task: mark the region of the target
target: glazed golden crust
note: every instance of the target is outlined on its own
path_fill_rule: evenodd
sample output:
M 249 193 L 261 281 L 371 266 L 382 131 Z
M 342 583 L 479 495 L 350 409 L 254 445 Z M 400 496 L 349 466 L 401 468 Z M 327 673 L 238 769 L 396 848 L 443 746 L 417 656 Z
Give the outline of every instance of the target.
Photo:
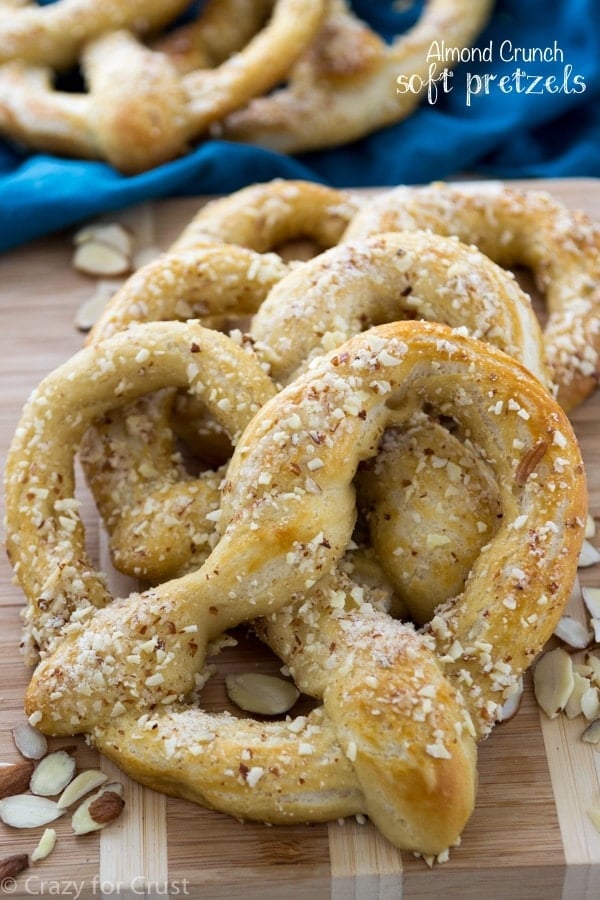
M 426 229 L 441 235 L 454 235 L 466 243 L 477 245 L 483 253 L 503 266 L 521 265 L 531 267 L 539 289 L 544 295 L 549 316 L 544 326 L 545 354 L 561 404 L 568 412 L 583 401 L 597 386 L 600 368 L 600 227 L 581 212 L 570 210 L 550 195 L 541 191 L 522 191 L 493 185 L 475 190 L 441 183 L 418 188 L 398 187 L 375 198 L 357 214 L 344 236 L 345 240 L 396 230 Z
M 197 69 L 181 75 L 167 54 L 147 48 L 131 31 L 117 26 L 110 31 L 102 30 L 82 47 L 81 65 L 88 92 L 80 94 L 53 90 L 53 72 L 47 66 L 27 63 L 18 55 L 0 67 L 0 132 L 37 150 L 90 159 L 105 159 L 121 171 L 130 174 L 149 169 L 187 152 L 191 141 L 204 137 L 211 123 L 277 83 L 317 30 L 324 11 L 324 0 L 277 0 L 271 18 L 243 49 L 212 69 Z
M 232 813 L 276 822 L 318 820 L 365 811 L 396 845 L 434 855 L 456 841 L 472 809 L 475 789 L 475 739 L 488 733 L 505 698 L 551 634 L 569 596 L 583 536 L 586 484 L 579 449 L 565 414 L 538 381 L 505 354 L 439 324 L 406 321 L 372 328 L 321 359 L 256 412 L 237 445 L 224 484 L 217 545 L 200 570 L 94 611 L 86 588 L 61 567 L 51 596 L 71 617 L 49 627 L 45 652 L 27 692 L 27 712 L 48 734 L 87 732 L 99 748 L 146 784 Z M 423 633 L 376 612 L 336 568 L 351 536 L 355 516 L 353 479 L 360 461 L 373 457 L 386 427 L 402 427 L 424 405 L 454 418 L 495 473 L 504 516 L 502 527 L 482 551 L 463 592 L 439 612 Z M 114 385 L 121 385 L 122 400 L 164 384 L 165 374 L 180 387 L 204 375 L 189 373 L 191 347 L 205 347 L 209 334 L 195 323 L 144 324 L 83 351 L 39 386 L 24 412 L 7 465 L 7 522 L 12 560 L 36 619 L 40 589 L 27 581 L 31 569 L 43 580 L 57 567 L 57 552 L 74 565 L 81 526 L 72 498 L 72 453 L 88 422 L 113 401 Z M 203 713 L 184 704 L 204 663 L 207 641 L 238 622 L 263 616 L 270 638 L 304 690 L 323 698 L 323 707 L 305 719 L 267 725 Z M 68 610 L 62 604 L 66 578 L 71 594 Z M 38 461 L 42 443 L 49 463 Z
M 492 0 L 428 0 L 417 25 L 388 45 L 354 15 L 345 0 L 333 0 L 321 31 L 291 71 L 286 86 L 265 97 L 256 97 L 244 108 L 236 111 L 215 126 L 215 133 L 226 138 L 266 146 L 284 153 L 299 153 L 354 141 L 379 128 L 396 122 L 411 114 L 421 101 L 430 81 L 441 75 L 441 67 L 431 63 L 428 51 L 442 36 L 447 45 L 457 49 L 471 45 L 486 24 L 493 6 Z M 402 90 L 398 78 L 411 79 L 411 89 Z

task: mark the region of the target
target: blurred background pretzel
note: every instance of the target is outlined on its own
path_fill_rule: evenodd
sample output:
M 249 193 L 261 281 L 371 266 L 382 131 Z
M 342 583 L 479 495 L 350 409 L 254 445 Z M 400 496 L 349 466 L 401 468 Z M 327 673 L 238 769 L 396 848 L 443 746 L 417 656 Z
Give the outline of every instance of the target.
M 442 38 L 447 45 L 458 50 L 469 46 L 487 24 L 494 0 L 428 0 L 416 25 L 388 45 L 352 12 L 346 0 L 330 0 L 328 16 L 316 38 L 290 71 L 286 85 L 265 97 L 255 97 L 245 108 L 236 110 L 222 122 L 216 122 L 212 132 L 217 136 L 268 147 L 281 152 L 295 154 L 354 141 L 375 130 L 403 119 L 417 107 L 428 90 L 438 90 L 434 80 L 454 65 L 446 61 L 443 67 L 430 61 L 427 51 Z M 409 88 L 397 90 L 398 78 L 410 79 Z
M 141 35 L 157 31 L 171 22 L 186 8 L 190 0 L 103 0 L 99 3 L 94 0 L 59 0 L 51 5 L 41 6 L 29 0 L 18 2 L 0 1 L 0 63 L 18 59 L 27 63 L 46 65 L 56 69 L 63 69 L 75 63 L 79 52 L 84 43 L 109 30 L 127 28 Z
M 0 132 L 37 150 L 90 159 L 106 159 L 119 170 L 128 173 L 144 171 L 186 152 L 191 142 L 203 136 L 211 123 L 277 83 L 316 32 L 324 11 L 324 0 L 277 0 L 271 17 L 265 25 L 242 49 L 213 69 L 197 69 L 181 75 L 166 55 L 143 45 L 130 30 L 117 29 L 100 34 L 82 47 L 81 66 L 88 93 L 59 91 L 53 88 L 53 73 L 50 68 L 14 59 L 0 68 Z

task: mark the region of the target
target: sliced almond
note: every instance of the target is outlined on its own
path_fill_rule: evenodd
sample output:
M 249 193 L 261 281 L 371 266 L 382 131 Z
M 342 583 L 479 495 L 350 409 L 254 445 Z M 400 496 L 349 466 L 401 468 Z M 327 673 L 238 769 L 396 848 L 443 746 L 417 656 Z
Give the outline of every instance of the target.
M 30 791 L 39 796 L 54 796 L 60 794 L 74 777 L 76 766 L 74 758 L 64 750 L 59 750 L 45 756 L 39 763 L 33 772 L 30 782 Z
M 600 643 L 600 618 L 594 617 L 590 619 L 590 624 L 592 628 L 593 632 L 593 638 L 595 643 Z
M 104 310 L 109 301 L 123 283 L 122 281 L 98 281 L 95 292 L 85 301 L 81 304 L 76 313 L 75 320 L 75 325 L 77 329 L 83 332 L 89 331 L 96 322 L 100 315 Z
M 588 512 L 586 519 L 584 534 L 584 538 L 589 539 L 595 537 L 596 533 L 596 524 L 595 520 L 592 515 Z
M 573 689 L 564 708 L 565 715 L 569 718 L 575 718 L 582 714 L 582 697 L 590 686 L 590 681 L 576 672 L 573 672 Z
M 131 260 L 118 249 L 111 245 L 97 240 L 90 240 L 78 245 L 73 257 L 73 267 L 83 273 L 98 277 L 108 277 L 128 274 L 131 270 Z
M 46 828 L 43 833 L 38 844 L 31 854 L 31 861 L 36 862 L 46 858 L 53 851 L 56 844 L 57 836 L 55 829 L 51 828 Z
M 600 562 L 600 552 L 587 540 L 583 540 L 578 562 L 578 567 L 581 568 L 592 566 Z
M 596 587 L 582 586 L 581 591 L 582 597 L 587 610 L 592 617 L 596 618 L 600 618 L 600 587 Z
M 127 257 L 131 257 L 133 250 L 133 239 L 132 235 L 124 226 L 119 223 L 95 223 L 84 227 L 74 234 L 74 244 L 77 246 L 89 242 L 98 242 L 106 244 L 117 250 L 123 255 Z
M 586 649 L 590 644 L 592 640 L 592 636 L 588 628 L 576 619 L 570 616 L 562 616 L 555 629 L 554 634 L 567 644 L 575 649 Z
M 590 721 L 594 720 L 600 716 L 600 693 L 597 687 L 590 685 L 583 693 L 581 697 L 581 711 L 585 718 Z
M 34 761 L 27 759 L 23 759 L 13 763 L 4 763 L 0 764 L 0 799 L 16 794 L 22 793 L 27 790 L 34 768 Z
M 600 687 L 600 657 L 595 653 L 590 651 L 586 654 L 585 661 L 586 665 L 591 669 L 591 681 Z
M 277 715 L 287 712 L 295 703 L 299 696 L 299 691 L 293 683 L 277 677 L 260 673 L 249 672 L 227 675 L 225 681 L 227 693 L 231 701 L 243 710 L 264 715 Z
M 45 797 L 41 797 L 31 794 L 19 794 L 0 800 L 0 818 L 7 825 L 17 828 L 33 828 L 48 824 L 61 816 L 64 811 L 59 809 L 56 802 Z
M 27 854 L 15 854 L 0 860 L 0 888 L 3 893 L 12 893 L 12 890 L 7 890 L 4 885 L 10 883 L 12 888 L 11 879 L 13 879 L 22 872 L 29 867 L 29 859 Z
M 600 718 L 593 720 L 582 733 L 581 738 L 584 742 L 595 744 L 600 744 Z
M 57 802 L 59 809 L 65 809 L 101 785 L 106 782 L 108 776 L 99 769 L 89 769 L 78 774 L 66 787 Z
M 565 708 L 574 686 L 574 677 L 571 656 L 562 648 L 558 647 L 545 653 L 536 664 L 533 674 L 534 691 L 538 705 L 550 718 L 554 718 Z
M 12 732 L 15 745 L 21 754 L 28 759 L 38 760 L 45 756 L 48 750 L 47 738 L 37 729 L 27 721 L 23 721 L 13 728 Z
M 123 797 L 124 789 L 120 783 L 111 782 L 102 786 L 100 790 L 86 799 L 75 811 L 71 821 L 74 834 L 81 835 L 102 829 L 107 825 L 115 821 L 121 814 L 125 805 Z
M 522 679 L 520 679 L 515 689 L 505 701 L 502 707 L 499 721 L 505 722 L 511 719 L 518 711 L 520 707 L 523 695 L 524 688 Z

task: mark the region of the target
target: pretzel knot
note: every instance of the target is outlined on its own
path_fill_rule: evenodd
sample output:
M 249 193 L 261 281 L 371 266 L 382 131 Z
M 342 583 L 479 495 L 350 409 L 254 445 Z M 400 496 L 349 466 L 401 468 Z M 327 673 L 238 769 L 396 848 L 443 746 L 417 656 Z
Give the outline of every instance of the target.
M 30 620 L 40 617 L 40 604 L 57 619 L 27 693 L 26 710 L 44 731 L 55 735 L 87 732 L 98 748 L 144 784 L 236 815 L 274 822 L 320 821 L 363 811 L 397 846 L 438 854 L 456 840 L 474 807 L 476 740 L 489 732 L 503 699 L 551 634 L 571 591 L 583 534 L 585 489 L 582 461 L 568 419 L 535 378 L 507 356 L 435 323 L 398 323 L 372 328 L 321 359 L 256 413 L 237 444 L 224 484 L 217 546 L 199 570 L 97 609 L 91 592 L 101 578 L 82 557 L 81 525 L 72 495 L 72 457 L 80 435 L 94 417 L 114 405 L 117 385 L 124 400 L 166 384 L 195 385 L 202 377 L 202 352 L 215 338 L 195 323 L 149 324 L 85 350 L 43 382 L 26 407 L 10 453 L 7 470 L 7 516 L 10 556 L 27 595 Z M 476 561 L 463 593 L 438 610 L 428 629 L 418 631 L 372 608 L 335 568 L 351 537 L 355 516 L 353 479 L 360 461 L 374 456 L 386 428 L 405 424 L 424 403 L 457 420 L 497 476 L 504 524 Z M 263 617 L 300 687 L 323 701 L 305 718 L 269 723 L 204 712 L 190 699 L 211 639 L 241 621 Z M 43 592 L 26 581 L 31 569 L 47 584 Z M 288 627 L 297 622 L 300 647 Z
M 143 45 L 134 33 L 118 25 L 111 31 L 105 23 L 81 49 L 81 67 L 88 92 L 74 93 L 54 89 L 52 70 L 43 65 L 26 63 L 18 53 L 0 68 L 0 132 L 37 150 L 90 159 L 105 159 L 118 169 L 129 174 L 147 170 L 187 152 L 191 143 L 203 137 L 210 124 L 277 83 L 316 32 L 324 12 L 324 0 L 276 0 L 270 20 L 247 44 L 216 67 L 180 73 L 167 54 Z M 84 0 L 73 0 L 79 6 Z M 70 0 L 61 0 L 66 7 Z
M 384 193 L 364 206 L 349 225 L 342 240 L 353 240 L 382 232 L 426 229 L 438 235 L 455 235 L 465 243 L 477 245 L 482 252 L 501 265 L 529 267 L 544 298 L 548 314 L 544 327 L 545 355 L 560 404 L 569 412 L 596 389 L 600 374 L 600 227 L 583 212 L 570 210 L 548 194 L 541 191 L 521 192 L 513 189 L 492 187 L 478 192 L 442 184 L 414 188 L 399 187 Z

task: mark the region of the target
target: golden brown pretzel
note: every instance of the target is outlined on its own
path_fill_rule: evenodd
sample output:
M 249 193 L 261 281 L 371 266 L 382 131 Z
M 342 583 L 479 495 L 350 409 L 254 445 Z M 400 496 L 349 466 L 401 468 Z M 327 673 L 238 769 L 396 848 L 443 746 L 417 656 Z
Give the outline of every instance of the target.
M 570 210 L 548 193 L 540 191 L 523 191 L 497 186 L 475 190 L 442 184 L 420 187 L 398 187 L 373 199 L 356 215 L 343 239 L 353 239 L 385 231 L 424 229 L 443 235 L 455 235 L 465 242 L 475 244 L 487 255 L 503 266 L 523 265 L 531 268 L 539 290 L 544 294 L 549 315 L 544 328 L 546 358 L 563 407 L 569 411 L 583 401 L 596 387 L 600 373 L 600 227 L 582 212 Z
M 126 407 L 131 401 L 165 387 L 180 386 L 202 396 L 228 428 L 234 441 L 253 414 L 274 393 L 270 380 L 247 354 L 226 336 L 192 324 L 160 323 L 145 331 L 133 328 L 122 335 L 109 354 L 103 350 L 103 343 L 91 347 L 48 378 L 28 408 L 29 416 L 18 429 L 8 470 L 9 492 L 7 512 L 13 531 L 6 545 L 26 595 L 33 599 L 26 612 L 26 656 L 30 660 L 46 649 L 80 603 L 82 592 L 93 606 L 103 606 L 109 595 L 86 555 L 76 502 L 71 499 L 73 483 L 70 475 L 61 475 L 71 458 L 75 441 L 79 445 L 90 424 L 118 407 Z M 178 542 L 193 545 L 197 530 L 213 529 L 205 520 L 206 508 L 201 505 L 196 523 L 192 512 L 194 504 L 202 504 L 202 489 L 193 483 L 180 487 L 181 465 L 174 461 L 163 479 L 151 468 L 155 458 L 137 458 L 139 469 L 124 476 L 142 482 L 133 486 L 131 503 L 141 502 L 140 493 L 144 493 L 150 510 L 139 518 L 150 531 L 144 535 L 157 558 L 147 562 L 159 566 L 161 555 L 178 554 Z M 27 545 L 16 545 L 15 520 L 24 513 L 23 504 L 30 506 L 22 536 L 33 528 L 44 556 L 44 566 L 30 565 Z M 56 430 L 69 436 L 67 441 L 56 440 L 47 447 L 41 433 Z M 67 422 L 59 409 L 63 396 L 78 407 Z M 55 406 L 43 425 L 35 418 L 47 399 Z M 103 490 L 109 492 L 113 484 L 109 467 L 120 461 L 107 460 Z M 19 454 L 29 445 L 37 459 L 31 467 Z M 68 386 L 68 371 L 78 374 L 80 365 L 84 367 L 76 385 Z M 169 435 L 162 437 L 161 454 L 169 455 Z M 121 504 L 127 500 L 123 476 L 119 483 Z M 158 522 L 146 522 L 151 512 Z M 181 522 L 181 505 L 188 518 Z M 135 545 L 129 552 L 135 557 Z
M 329 13 L 320 32 L 290 72 L 287 85 L 265 97 L 255 97 L 246 108 L 237 110 L 221 122 L 215 123 L 214 133 L 226 138 L 269 147 L 285 153 L 298 153 L 357 140 L 375 130 L 404 118 L 414 110 L 428 90 L 438 90 L 435 81 L 450 64 L 436 65 L 427 57 L 431 46 L 442 37 L 447 45 L 459 49 L 469 46 L 486 24 L 493 5 L 492 0 L 428 0 L 421 18 L 413 28 L 388 45 L 353 14 L 345 0 L 332 0 Z
M 7 468 L 7 524 L 13 565 L 33 608 L 40 592 L 25 583 L 32 564 L 42 580 L 53 573 L 54 599 L 62 606 L 65 588 L 71 595 L 69 625 L 57 624 L 27 692 L 27 712 L 43 731 L 57 735 L 86 731 L 98 748 L 146 784 L 240 816 L 279 822 L 322 820 L 365 811 L 396 845 L 435 855 L 455 841 L 471 812 L 475 789 L 474 738 L 489 733 L 503 699 L 551 634 L 569 596 L 583 536 L 586 489 L 580 453 L 568 419 L 538 381 L 506 355 L 434 323 L 396 323 L 372 329 L 346 343 L 262 407 L 241 438 L 228 471 L 217 547 L 199 571 L 93 611 L 86 588 L 69 570 L 81 557 L 81 525 L 72 501 L 72 453 L 87 422 L 114 401 L 114 386 L 121 385 L 125 400 L 144 389 L 139 370 L 155 389 L 167 370 L 170 383 L 186 384 L 190 347 L 206 339 L 199 325 L 149 324 L 85 350 L 43 382 L 28 403 L 12 445 Z M 504 515 L 503 525 L 479 557 L 463 594 L 438 611 L 428 631 L 422 634 L 375 611 L 333 571 L 351 535 L 354 515 L 352 480 L 360 460 L 373 456 L 387 425 L 402 426 L 423 403 L 455 418 L 496 472 Z M 184 703 L 205 658 L 207 640 L 244 619 L 272 615 L 267 627 L 290 645 L 279 649 L 305 690 L 323 698 L 323 706 L 305 719 L 267 724 L 205 713 Z M 48 553 L 50 533 L 64 568 Z M 300 647 L 290 638 L 290 624 L 299 629 Z M 99 576 L 85 567 L 89 586 Z M 40 445 L 48 455 L 40 465 Z
M 117 29 L 97 36 L 83 47 L 81 62 L 89 93 L 77 94 L 53 90 L 51 70 L 43 66 L 33 66 L 17 59 L 0 67 L 0 132 L 37 150 L 92 159 L 106 159 L 119 170 L 128 173 L 144 171 L 186 152 L 191 142 L 204 135 L 210 123 L 277 83 L 318 28 L 324 9 L 324 0 L 277 0 L 272 17 L 261 31 L 239 52 L 214 69 L 201 69 L 180 75 L 168 56 L 144 46 L 131 31 Z
M 473 248 L 428 234 L 386 235 L 336 246 L 287 274 L 269 258 L 232 246 L 202 247 L 195 251 L 167 254 L 132 277 L 113 300 L 90 335 L 93 341 L 136 319 L 186 318 L 200 309 L 188 305 L 200 298 L 204 315 L 211 316 L 221 304 L 235 312 L 257 310 L 250 329 L 257 356 L 278 383 L 287 383 L 315 357 L 372 324 L 417 316 L 464 327 L 525 362 L 545 383 L 548 379 L 542 359 L 541 332 L 528 300 L 513 278 Z M 146 540 L 149 481 L 136 473 L 149 466 L 148 455 L 157 433 L 167 433 L 166 449 L 149 469 L 157 484 L 182 480 L 182 463 L 172 463 L 173 437 L 163 403 L 141 433 L 146 438 L 137 442 L 122 420 L 134 413 L 113 413 L 107 425 L 91 430 L 84 446 L 83 461 L 87 477 L 111 536 L 114 565 L 120 570 L 152 580 L 178 575 L 204 555 L 211 536 L 197 525 L 201 510 L 198 484 L 189 480 L 179 486 L 179 524 L 203 539 L 169 542 L 174 552 L 156 558 L 157 536 L 150 532 L 152 552 Z M 387 563 L 390 541 L 396 550 L 406 545 L 403 535 L 413 507 L 408 505 L 386 525 L 387 539 L 380 545 L 381 529 L 372 529 L 372 536 L 385 570 L 413 614 L 423 621 L 425 608 L 431 610 L 469 570 L 471 561 L 487 537 L 482 530 L 468 551 L 454 537 L 443 550 L 422 547 L 418 563 L 428 569 L 433 557 L 450 559 L 454 577 L 438 581 L 438 593 L 423 591 L 428 601 L 409 592 L 399 566 Z M 243 200 L 239 195 L 216 203 L 217 213 L 210 225 L 219 235 L 238 236 L 247 231 L 243 217 L 232 215 Z M 209 470 L 202 478 L 207 513 L 218 503 L 217 479 Z M 280 209 L 277 185 L 248 189 L 240 194 L 276 199 Z M 183 414 L 172 424 L 181 435 L 180 418 L 198 425 L 198 409 L 186 402 Z M 460 485 L 458 505 L 472 504 L 472 479 Z M 256 243 L 271 240 L 277 221 L 287 228 L 288 218 L 269 216 L 270 229 Z M 380 460 L 379 467 L 386 485 L 393 476 L 394 464 Z M 424 426 L 422 439 L 431 448 L 440 439 Z M 185 507 L 185 498 L 190 490 L 195 496 L 194 506 Z M 233 266 L 222 290 L 217 289 L 229 265 Z M 242 310 L 240 299 L 252 289 L 250 299 Z M 203 440 L 192 445 L 201 454 Z M 412 526 L 411 535 L 418 542 L 418 531 Z M 311 190 L 297 194 L 305 201 Z M 242 209 L 254 208 L 244 202 Z
M 287 383 L 314 357 L 331 350 L 348 337 L 373 325 L 405 318 L 418 318 L 444 322 L 454 327 L 464 326 L 473 336 L 491 343 L 525 363 L 534 374 L 548 385 L 549 379 L 544 362 L 541 332 L 529 300 L 514 278 L 473 247 L 426 232 L 403 232 L 377 235 L 363 240 L 345 241 L 291 271 L 273 287 L 253 318 L 250 331 L 263 359 L 270 363 L 272 375 L 277 382 Z
M 274 179 L 268 182 L 250 185 L 227 196 L 213 200 L 202 207 L 174 242 L 171 250 L 192 249 L 210 243 L 234 243 L 263 253 L 275 249 L 286 242 L 304 238 L 312 239 L 320 248 L 325 249 L 337 244 L 361 204 L 357 197 L 349 192 L 302 180 Z
M 0 2 L 0 63 L 17 59 L 24 62 L 44 64 L 57 68 L 64 68 L 74 63 L 83 44 L 109 29 L 129 28 L 134 31 L 143 34 L 159 29 L 174 20 L 187 6 L 189 0 L 104 0 L 100 3 L 89 0 L 58 0 L 50 5 L 40 6 L 36 3 L 25 2 L 16 9 L 14 3 Z

